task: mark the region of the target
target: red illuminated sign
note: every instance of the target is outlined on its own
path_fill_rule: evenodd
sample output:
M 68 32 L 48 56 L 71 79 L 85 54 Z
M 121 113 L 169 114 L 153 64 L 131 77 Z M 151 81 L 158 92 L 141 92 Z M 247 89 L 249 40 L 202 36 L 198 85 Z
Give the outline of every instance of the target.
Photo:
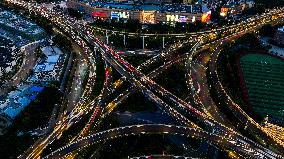
M 94 17 L 107 18 L 108 16 L 108 14 L 104 12 L 100 11 L 94 11 L 92 14 L 93 18 Z

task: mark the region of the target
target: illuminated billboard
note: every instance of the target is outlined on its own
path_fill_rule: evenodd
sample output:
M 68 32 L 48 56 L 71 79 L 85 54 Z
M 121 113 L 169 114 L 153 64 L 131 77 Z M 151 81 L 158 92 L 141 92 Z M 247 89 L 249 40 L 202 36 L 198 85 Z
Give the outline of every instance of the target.
M 203 22 L 208 22 L 210 19 L 211 15 L 211 11 L 207 11 L 209 12 L 203 13 L 201 20 Z
M 224 17 L 227 16 L 229 9 L 227 8 L 221 8 L 221 10 L 220 15 Z
M 178 16 L 179 15 L 166 15 L 167 21 L 168 22 L 178 22 L 179 21 Z
M 182 15 L 180 16 L 179 17 L 179 22 L 187 22 L 188 18 L 186 16 Z
M 125 12 L 111 11 L 111 19 L 119 19 L 117 20 L 122 19 L 129 19 L 129 12 Z
M 142 21 L 145 23 L 155 23 L 155 12 L 143 12 L 142 20 L 143 19 Z
M 92 15 L 93 17 L 106 18 L 108 17 L 108 14 L 106 12 L 100 11 L 95 11 L 91 13 L 93 14 Z
M 188 18 L 187 16 L 181 15 L 166 15 L 167 21 L 168 22 L 187 22 Z
M 194 15 L 191 20 L 192 24 L 193 23 L 196 21 L 196 17 Z

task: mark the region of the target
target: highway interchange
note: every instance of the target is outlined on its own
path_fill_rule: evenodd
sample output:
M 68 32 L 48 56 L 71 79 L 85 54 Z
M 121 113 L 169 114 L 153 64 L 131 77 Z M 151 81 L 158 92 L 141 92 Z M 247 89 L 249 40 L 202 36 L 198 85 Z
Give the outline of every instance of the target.
M 279 152 L 284 152 L 284 147 L 283 142 L 272 136 L 237 106 L 226 93 L 220 84 L 216 70 L 214 65 L 219 54 L 222 44 L 232 39 L 235 39 L 246 33 L 251 32 L 265 24 L 269 23 L 282 22 L 284 15 L 284 9 L 278 9 L 272 10 L 262 15 L 258 15 L 247 20 L 247 21 L 220 29 L 211 30 L 204 32 L 193 33 L 189 36 L 187 41 L 183 41 L 172 46 L 165 52 L 157 55 L 147 61 L 136 68 L 126 61 L 113 50 L 94 35 L 92 28 L 58 12 L 43 7 L 37 4 L 14 0 L 5 0 L 8 2 L 41 16 L 51 21 L 64 32 L 70 36 L 84 51 L 84 56 L 93 72 L 79 102 L 73 107 L 67 109 L 58 119 L 56 124 L 37 142 L 26 151 L 20 158 L 38 158 L 46 147 L 54 141 L 61 137 L 62 133 L 72 125 L 80 120 L 82 115 L 92 113 L 92 115 L 86 126 L 71 143 L 57 150 L 45 158 L 56 158 L 65 157 L 71 154 L 76 154 L 82 147 L 86 147 L 98 142 L 124 136 L 148 133 L 167 134 L 175 134 L 185 136 L 195 136 L 209 141 L 213 144 L 225 146 L 228 149 L 236 152 L 242 156 L 254 158 L 283 158 Z M 228 106 L 241 121 L 245 122 L 249 121 L 248 129 L 253 132 L 257 132 L 260 137 L 273 144 L 272 147 L 279 151 L 272 151 L 249 139 L 240 134 L 225 122 L 215 118 L 219 112 L 208 111 L 205 105 L 197 108 L 191 103 L 185 102 L 156 83 L 153 79 L 172 65 L 179 62 L 186 62 L 186 66 L 190 68 L 192 63 L 191 61 L 203 48 L 215 46 L 209 68 L 211 73 L 216 80 L 216 88 L 220 91 L 220 95 L 229 102 Z M 110 112 L 135 91 L 141 91 L 147 98 L 155 103 L 164 112 L 175 119 L 182 126 L 166 125 L 137 125 L 126 127 L 122 127 L 101 132 L 92 131 L 91 128 L 95 129 L 101 119 L 107 117 Z M 96 53 L 91 53 L 99 51 L 105 63 L 105 68 L 106 72 L 105 76 L 104 86 L 99 96 L 94 99 L 90 99 L 90 95 L 95 76 L 96 64 Z M 122 85 L 126 80 L 133 85 L 107 104 L 108 95 L 112 94 L 116 89 Z M 187 76 L 189 80 L 187 82 L 193 91 L 195 102 L 202 103 L 199 96 L 194 94 L 197 89 L 193 89 L 193 80 L 190 71 Z M 154 70 L 146 75 L 141 70 L 161 61 L 165 62 Z M 188 44 L 192 44 L 192 49 L 178 56 L 174 55 L 176 50 Z M 122 75 L 122 78 L 112 84 L 112 75 L 111 70 L 114 69 Z M 199 123 L 206 125 L 206 128 L 200 128 Z M 192 118 L 198 119 L 198 123 L 191 121 Z

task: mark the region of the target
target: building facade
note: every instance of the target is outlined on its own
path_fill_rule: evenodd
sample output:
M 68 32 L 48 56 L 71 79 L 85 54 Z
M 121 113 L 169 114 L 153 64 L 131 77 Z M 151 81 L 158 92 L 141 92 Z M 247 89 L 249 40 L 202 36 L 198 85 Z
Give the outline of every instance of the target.
M 101 19 L 106 20 L 110 19 L 123 20 L 134 19 L 138 20 L 142 23 L 146 23 L 152 24 L 161 22 L 170 23 L 181 22 L 185 23 L 189 23 L 194 22 L 198 20 L 205 22 L 210 21 L 210 12 L 203 12 L 201 5 L 184 5 L 186 6 L 178 5 L 173 7 L 170 5 L 166 5 L 163 9 L 159 6 L 151 5 L 133 6 L 135 5 L 116 5 L 118 6 L 111 5 L 107 5 L 103 7 L 98 7 L 98 5 L 92 5 L 78 1 L 73 0 L 67 2 L 67 7 L 75 9 L 86 13 L 90 15 L 95 19 Z M 181 8 L 186 8 L 186 10 L 178 10 Z
M 284 27 L 279 28 L 276 32 L 276 33 L 274 37 L 274 39 L 278 44 L 283 45 L 284 45 Z

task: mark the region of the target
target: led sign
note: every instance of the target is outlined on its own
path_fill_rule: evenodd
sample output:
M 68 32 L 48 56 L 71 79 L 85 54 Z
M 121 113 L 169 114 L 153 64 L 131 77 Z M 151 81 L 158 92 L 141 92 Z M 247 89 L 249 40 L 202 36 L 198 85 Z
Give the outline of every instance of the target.
M 112 11 L 111 14 L 111 19 L 128 19 L 129 17 L 129 12 L 122 12 Z
M 187 22 L 188 18 L 187 16 L 182 15 L 178 16 L 180 15 L 166 15 L 167 21 L 168 22 Z
M 143 22 L 146 23 L 155 23 L 155 16 L 154 12 L 143 12 Z
M 203 13 L 201 20 L 203 22 L 208 22 L 210 19 L 211 15 L 211 11 L 207 11 L 209 12 Z
M 178 15 L 166 15 L 168 23 L 170 21 L 178 22 L 179 20 Z
M 220 15 L 224 17 L 227 16 L 229 9 L 227 8 L 221 8 L 221 10 Z
M 196 18 L 197 17 L 193 16 L 191 21 L 192 21 L 193 24 L 196 20 Z
M 94 17 L 107 18 L 108 16 L 108 14 L 104 12 L 100 11 L 94 11 L 92 14 L 93 18 Z
M 180 16 L 179 18 L 179 22 L 187 22 L 187 19 L 189 19 L 185 16 Z

